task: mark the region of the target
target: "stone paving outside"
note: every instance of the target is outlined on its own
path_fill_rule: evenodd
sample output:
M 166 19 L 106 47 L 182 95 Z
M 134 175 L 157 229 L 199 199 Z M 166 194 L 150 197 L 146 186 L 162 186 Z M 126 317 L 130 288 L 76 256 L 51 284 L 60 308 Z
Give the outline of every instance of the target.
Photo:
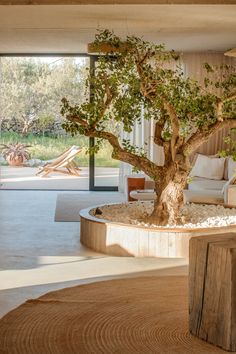
M 19 167 L 1 166 L 0 171 L 1 189 L 5 189 L 44 190 L 89 190 L 89 167 L 82 167 L 81 169 L 80 176 L 75 176 L 67 175 L 60 173 L 52 173 L 45 177 L 41 177 L 35 176 L 39 168 L 25 167 Z M 119 168 L 101 167 L 97 167 L 95 170 L 95 184 L 98 186 L 117 186 L 119 179 Z

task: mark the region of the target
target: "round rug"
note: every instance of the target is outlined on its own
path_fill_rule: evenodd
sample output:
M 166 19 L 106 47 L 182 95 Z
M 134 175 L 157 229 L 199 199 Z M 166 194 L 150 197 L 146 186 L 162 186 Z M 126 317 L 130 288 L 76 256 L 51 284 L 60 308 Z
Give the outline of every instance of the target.
M 49 293 L 35 300 L 30 300 L 9 313 L 0 320 L 0 353 L 17 354 L 94 354 L 98 353 L 111 354 L 115 353 L 130 354 L 160 353 L 177 354 L 195 354 L 225 353 L 226 352 L 194 337 L 188 333 L 188 302 L 187 277 L 171 277 L 145 277 L 114 280 L 73 287 Z

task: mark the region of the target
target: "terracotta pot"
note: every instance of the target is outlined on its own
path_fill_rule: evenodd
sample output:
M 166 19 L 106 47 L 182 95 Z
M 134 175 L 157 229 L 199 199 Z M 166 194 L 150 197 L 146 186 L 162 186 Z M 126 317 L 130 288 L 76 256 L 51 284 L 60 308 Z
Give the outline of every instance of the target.
M 6 160 L 10 166 L 22 166 L 24 161 L 24 158 L 20 156 L 19 155 L 18 157 L 11 159 L 8 157 L 6 157 Z

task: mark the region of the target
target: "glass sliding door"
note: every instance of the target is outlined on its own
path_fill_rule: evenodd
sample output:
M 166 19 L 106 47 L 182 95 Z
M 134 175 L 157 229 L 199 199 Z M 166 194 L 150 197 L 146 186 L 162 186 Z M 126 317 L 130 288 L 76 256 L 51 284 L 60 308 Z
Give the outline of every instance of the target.
M 120 162 L 111 158 L 112 148 L 108 141 L 104 140 L 101 145 L 99 150 L 97 154 L 90 153 L 90 190 L 105 191 L 117 191 L 119 182 L 119 168 Z M 106 129 L 112 132 L 117 133 L 117 126 L 112 122 L 108 122 Z M 90 70 L 95 72 L 96 68 L 96 64 L 97 58 L 92 56 L 90 59 Z M 92 150 L 97 141 L 93 138 L 90 138 L 89 143 Z M 93 101 L 93 90 L 90 86 L 90 100 Z
M 72 136 L 61 127 L 64 120 L 60 113 L 62 97 L 66 97 L 72 106 L 89 100 L 89 93 L 86 86 L 87 72 L 90 66 L 90 57 L 85 54 L 61 54 L 15 54 L 8 55 L 0 54 L 0 143 L 13 147 L 18 143 L 28 145 L 28 151 L 27 158 L 21 166 L 13 166 L 2 158 L 0 162 L 1 172 L 1 189 L 50 190 L 89 190 L 89 157 L 87 153 L 89 139 L 81 135 Z M 47 175 L 47 178 L 41 178 L 38 174 L 40 168 L 58 158 L 74 145 L 78 146 L 82 149 L 73 161 L 80 170 L 69 170 L 61 167 Z
M 90 190 L 96 190 L 117 191 L 119 182 L 119 165 L 120 165 L 119 161 L 112 159 L 111 155 L 112 151 L 110 144 L 106 141 L 104 141 L 98 153 L 94 155 L 95 154 L 90 154 Z M 95 142 L 91 137 L 90 142 L 90 146 L 93 147 Z
M 97 154 L 90 154 L 90 190 L 105 191 L 118 191 L 119 177 L 119 162 L 111 158 L 112 149 L 110 144 L 105 140 L 100 150 Z M 95 142 L 94 138 L 90 138 L 90 147 L 94 146 Z

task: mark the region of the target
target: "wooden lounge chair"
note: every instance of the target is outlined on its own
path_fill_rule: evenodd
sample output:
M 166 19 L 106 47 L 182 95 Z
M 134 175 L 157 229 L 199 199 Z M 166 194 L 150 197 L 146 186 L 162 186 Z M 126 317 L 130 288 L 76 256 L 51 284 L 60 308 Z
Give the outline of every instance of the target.
M 45 177 L 50 173 L 55 173 L 55 172 L 79 176 L 79 173 L 80 169 L 78 168 L 73 160 L 77 154 L 81 151 L 81 148 L 80 148 L 76 146 L 72 146 L 64 152 L 57 158 L 52 161 L 52 162 L 48 163 L 40 169 L 41 170 L 36 173 L 37 176 Z

